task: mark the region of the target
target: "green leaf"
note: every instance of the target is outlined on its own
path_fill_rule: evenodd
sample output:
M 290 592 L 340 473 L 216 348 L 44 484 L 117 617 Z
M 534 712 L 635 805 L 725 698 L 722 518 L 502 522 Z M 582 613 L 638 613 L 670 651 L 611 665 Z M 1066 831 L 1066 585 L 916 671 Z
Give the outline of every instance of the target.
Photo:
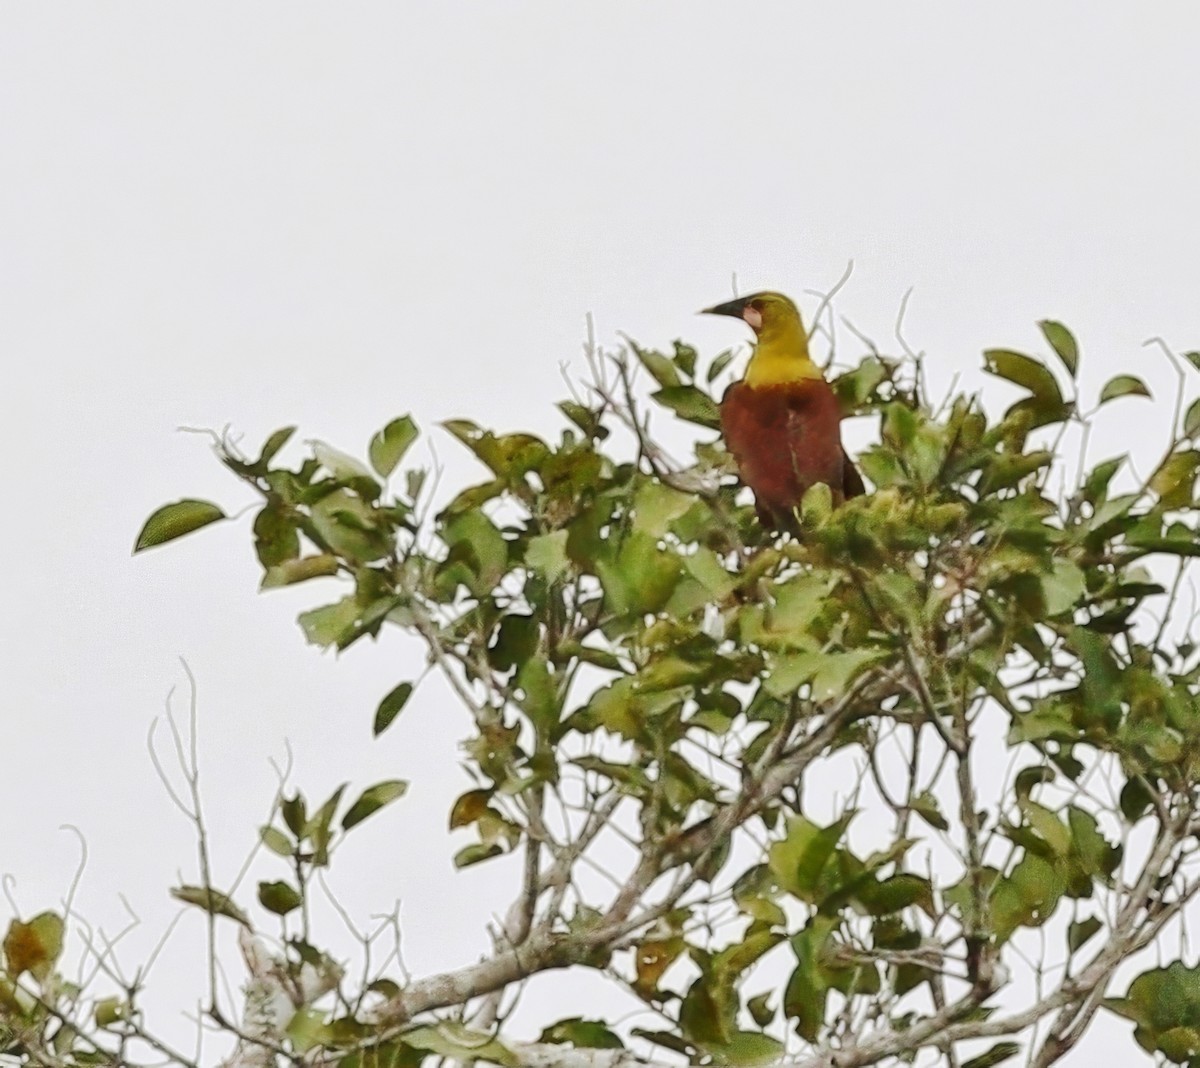
M 1191 438 L 1195 438 L 1200 435 L 1200 397 L 1189 405 L 1184 420 L 1184 432 L 1187 437 Z
M 577 1048 L 593 1048 L 620 1049 L 624 1048 L 621 1039 L 605 1025 L 604 1021 L 594 1020 L 585 1020 L 581 1016 L 562 1020 L 549 1026 L 542 1031 L 539 1042 L 561 1044 L 568 1043 Z
M 1063 363 L 1071 377 L 1075 378 L 1077 373 L 1079 354 L 1076 340 L 1069 330 L 1061 323 L 1053 320 L 1046 319 L 1038 322 L 1043 334 Z
M 1070 952 L 1075 953 L 1088 941 L 1104 927 L 1101 920 L 1095 917 L 1089 917 L 1080 921 L 1074 921 L 1069 925 L 1067 939 Z
M 387 729 L 407 703 L 413 691 L 413 684 L 409 682 L 403 682 L 390 691 L 382 700 L 377 709 L 373 726 L 373 734 L 376 738 Z
M 1120 374 L 1110 379 L 1103 388 L 1098 401 L 1102 404 L 1119 397 L 1128 395 L 1137 396 L 1152 397 L 1150 391 L 1141 379 L 1135 376 L 1126 374 Z
M 1027 797 L 1021 797 L 1018 804 L 1028 823 L 1059 859 L 1064 858 L 1071 848 L 1071 835 L 1068 828 L 1059 817 L 1048 809 Z
M 718 429 L 720 425 L 719 411 L 717 405 L 710 396 L 694 386 L 683 385 L 663 388 L 651 394 L 652 399 L 671 410 L 682 419 L 710 429 Z
M 418 427 L 409 415 L 405 415 L 390 422 L 371 439 L 368 452 L 372 467 L 384 479 L 388 478 L 417 438 L 419 433 Z
M 1200 1051 L 1200 1027 L 1188 1026 L 1167 1029 L 1158 1033 L 1156 1045 L 1166 1058 L 1179 1064 L 1195 1065 Z
M 818 482 L 807 489 L 801 501 L 800 510 L 802 525 L 805 530 L 812 530 L 820 527 L 831 516 L 833 508 L 832 493 L 830 486 L 822 482 Z
M 1042 362 L 1024 354 L 1004 349 L 985 350 L 985 368 L 988 372 L 1029 390 L 1032 411 L 1034 417 L 1032 425 L 1036 426 L 1062 418 L 1065 402 L 1056 378 Z
M 275 431 L 271 434 L 263 445 L 257 465 L 260 469 L 265 470 L 274 457 L 293 435 L 296 430 L 296 426 L 286 426 Z
M 428 473 L 427 469 L 422 468 L 420 469 L 409 469 L 405 474 L 405 486 L 407 495 L 410 501 L 415 502 L 419 496 L 426 480 Z
M 563 529 L 530 538 L 525 551 L 525 559 L 526 565 L 542 575 L 547 583 L 553 583 L 567 570 L 569 563 L 567 552 L 568 531 Z
M 679 340 L 674 340 L 673 345 L 674 353 L 672 358 L 674 363 L 683 373 L 686 377 L 690 378 L 694 376 L 697 357 L 697 352 L 695 348 Z
M 484 1032 L 474 1031 L 457 1022 L 447 1021 L 415 1028 L 404 1032 L 402 1038 L 405 1046 L 457 1061 L 474 1061 L 495 1063 L 510 1068 L 516 1068 L 520 1061 L 501 1043 Z
M 775 1008 L 769 1004 L 772 992 L 768 991 L 748 999 L 746 1006 L 747 1010 L 756 1024 L 760 1027 L 766 1027 L 775 1017 Z
M 833 700 L 843 695 L 858 676 L 872 665 L 886 658 L 888 654 L 885 650 L 867 648 L 835 653 L 801 652 L 778 658 L 765 684 L 766 691 L 776 697 L 785 697 L 794 693 L 805 682 L 810 682 L 812 699 L 821 702 Z
M 267 568 L 260 586 L 263 590 L 287 586 L 318 577 L 332 576 L 338 574 L 339 562 L 335 556 L 328 554 L 320 554 L 294 559 L 290 559 Z
M 1194 1051 L 1200 1048 L 1200 968 L 1190 968 L 1176 960 L 1164 968 L 1155 968 L 1136 977 L 1131 984 L 1125 998 L 1108 998 L 1102 1003 L 1112 1011 L 1136 1022 L 1135 1038 L 1144 1050 L 1160 1052 L 1177 1063 L 1193 1063 Z
M 1020 1043 L 1011 1041 L 1003 1041 L 996 1044 L 983 1053 L 976 1056 L 967 1061 L 962 1063 L 962 1068 L 992 1068 L 1010 1059 L 1020 1053 L 1022 1048 Z
M 282 816 L 287 827 L 294 835 L 299 836 L 303 835 L 307 820 L 306 802 L 301 792 L 297 791 L 292 797 L 283 799 L 280 806 Z
M 1037 765 L 1024 768 L 1015 776 L 1013 789 L 1018 801 L 1028 800 L 1034 788 L 1054 781 L 1055 773 L 1052 769 L 1044 765 Z
M 380 525 L 383 516 L 359 496 L 345 488 L 339 488 L 324 496 L 311 507 L 312 524 L 317 533 L 332 552 L 356 563 L 372 562 L 386 556 L 391 548 L 391 542 Z
M 508 563 L 508 544 L 497 527 L 487 515 L 476 509 L 455 516 L 446 522 L 443 528 L 443 538 L 455 551 L 454 555 L 465 561 L 477 580 L 472 583 L 472 592 L 479 596 L 484 596 L 489 593 L 507 569 Z
M 355 596 L 350 595 L 337 602 L 301 613 L 297 619 L 309 643 L 325 648 L 337 643 L 345 636 L 352 632 L 362 610 Z
M 933 901 L 931 884 L 926 879 L 911 873 L 900 873 L 875 883 L 868 883 L 856 894 L 866 907 L 870 915 L 881 916 L 892 914 L 914 905 L 918 905 L 932 913 Z
M 539 737 L 548 738 L 558 722 L 558 711 L 557 689 L 554 677 L 550 672 L 545 656 L 537 655 L 528 659 L 519 669 L 515 680 L 520 692 L 519 703 L 538 733 Z
M 831 932 L 837 921 L 830 917 L 819 915 L 809 920 L 807 927 L 792 937 L 791 944 L 798 962 L 785 988 L 783 1002 L 785 1015 L 794 1020 L 797 1033 L 808 1042 L 815 1042 L 824 1020 L 829 991 L 832 985 L 827 971 L 822 965 Z
M 329 849 L 332 839 L 332 822 L 347 784 L 344 783 L 338 787 L 324 804 L 309 819 L 304 826 L 301 837 L 312 842 L 314 849 L 312 861 L 313 865 L 319 867 L 327 866 L 329 862 Z
M 488 661 L 495 670 L 505 672 L 518 668 L 534 655 L 539 643 L 540 633 L 538 618 L 532 614 L 513 614 L 504 615 L 487 650 Z
M 989 460 L 979 487 L 981 495 L 991 495 L 1000 490 L 1015 486 L 1025 477 L 1051 464 L 1054 458 L 1053 454 L 1046 450 L 1038 450 L 1024 454 L 999 454 Z
M 777 1063 L 785 1051 L 785 1045 L 776 1038 L 759 1032 L 747 1031 L 739 1031 L 732 1034 L 728 1042 L 719 1046 L 706 1044 L 705 1049 L 710 1054 L 712 1065 L 725 1066 L 762 1066 Z
M 639 614 L 658 611 L 666 602 L 679 579 L 681 567 L 679 558 L 673 553 L 660 550 L 657 539 L 640 531 L 634 531 L 622 541 L 613 558 L 598 558 L 595 563 L 596 573 L 603 587 L 607 603 L 617 615 Z
M 1091 503 L 1095 503 L 1107 494 L 1108 488 L 1113 478 L 1126 459 L 1124 455 L 1100 463 L 1084 478 L 1081 490 L 1083 497 Z
M 1057 906 L 1065 888 L 1063 874 L 1059 867 L 1038 856 L 1027 853 L 1007 878 L 1001 879 L 994 888 L 991 899 L 993 930 L 998 943 L 1006 942 L 1018 927 L 1039 927 L 1047 921 Z
M 685 995 L 679 1009 L 679 1025 L 685 1039 L 706 1046 L 722 1046 L 730 1040 L 736 1011 L 735 999 L 728 985 L 719 981 L 718 977 L 702 973 L 692 984 Z
M 253 930 L 248 918 L 229 895 L 215 889 L 195 886 L 172 887 L 169 894 L 176 899 L 187 904 L 196 906 L 215 916 L 223 916 L 233 919 L 248 930 Z
M 643 483 L 634 495 L 633 508 L 635 529 L 657 537 L 664 535 L 670 524 L 692 506 L 695 498 L 654 480 Z
M 1122 847 L 1110 843 L 1100 830 L 1095 816 L 1074 804 L 1067 807 L 1067 821 L 1071 834 L 1071 866 L 1084 880 L 1084 896 L 1090 896 L 1092 880 L 1097 879 L 1108 882 L 1119 863 L 1122 855 Z
M 302 898 L 298 891 L 289 884 L 282 881 L 260 881 L 258 885 L 258 898 L 261 905 L 269 911 L 277 915 L 285 916 L 302 905 Z
M 453 865 L 460 870 L 484 861 L 503 853 L 503 847 L 498 843 L 492 842 L 490 843 L 473 843 L 459 850 L 453 857 Z
M 655 380 L 659 386 L 671 388 L 680 386 L 682 381 L 675 365 L 671 359 L 655 351 L 642 349 L 636 345 L 631 345 L 638 359 Z
M 1194 501 L 1194 491 L 1198 467 L 1200 467 L 1200 450 L 1184 450 L 1174 452 L 1166 458 L 1152 476 L 1149 483 L 1149 488 L 1159 496 L 1162 507 L 1173 510 L 1187 507 Z
M 734 354 L 732 350 L 727 350 L 714 357 L 706 372 L 706 382 L 710 384 L 714 381 L 732 360 Z
M 1121 791 L 1119 799 L 1119 807 L 1123 816 L 1131 825 L 1136 823 L 1154 806 L 1154 798 L 1142 777 L 1138 776 L 1127 780 Z
M 787 834 L 783 840 L 775 842 L 769 849 L 768 864 L 780 887 L 812 905 L 819 901 L 818 887 L 821 874 L 854 815 L 850 813 L 823 829 L 801 816 L 790 817 L 787 822 Z
M 834 379 L 830 384 L 835 393 L 844 414 L 854 413 L 867 404 L 877 388 L 888 376 L 888 368 L 883 361 L 875 357 L 867 357 L 854 369 Z
M 260 831 L 260 837 L 265 846 L 277 855 L 287 858 L 292 856 L 295 850 L 294 843 L 282 832 L 276 828 L 269 826 L 263 826 Z
M 913 811 L 932 827 L 943 832 L 948 829 L 949 823 L 942 813 L 935 797 L 930 792 L 926 791 L 914 797 L 911 807 Z
M 1086 596 L 1086 581 L 1083 571 L 1071 560 L 1061 558 L 1055 561 L 1051 572 L 1039 577 L 1045 604 L 1045 612 L 1047 616 L 1055 616 L 1074 608 Z
M 222 519 L 227 518 L 224 512 L 216 505 L 206 501 L 194 499 L 185 499 L 160 507 L 147 519 L 138 536 L 133 553 L 168 542 Z
M 292 1015 L 285 1030 L 291 1046 L 301 1054 L 324 1044 L 329 1040 L 329 1028 L 326 1022 L 325 1011 L 303 1006 Z
M 94 1020 L 98 1027 L 105 1028 L 128 1018 L 129 1005 L 117 996 L 100 999 L 96 1003 L 94 1009 Z M 87 1063 L 79 1058 L 78 1063 Z M 105 1063 L 101 1060 L 96 1063 Z
M 558 403 L 558 407 L 567 417 L 572 422 L 591 439 L 602 440 L 609 436 L 609 429 L 601 424 L 601 413 L 594 409 L 585 406 L 574 401 L 563 401 Z
M 256 553 L 261 564 L 267 569 L 297 557 L 300 550 L 299 534 L 292 518 L 285 510 L 281 502 L 277 499 L 270 502 L 256 515 L 253 526 Z
M 347 831 L 388 804 L 404 795 L 409 787 L 406 780 L 388 780 L 376 784 L 366 789 L 350 807 L 342 821 L 342 831 Z

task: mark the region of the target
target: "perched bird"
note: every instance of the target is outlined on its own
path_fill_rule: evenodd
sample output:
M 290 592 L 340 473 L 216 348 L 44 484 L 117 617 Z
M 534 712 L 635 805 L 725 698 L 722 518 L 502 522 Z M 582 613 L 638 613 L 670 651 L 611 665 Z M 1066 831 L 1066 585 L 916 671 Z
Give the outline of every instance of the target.
M 790 299 L 776 292 L 759 292 L 708 308 L 703 312 L 742 318 L 755 332 L 757 339 L 744 378 L 728 387 L 720 406 L 721 431 L 743 481 L 754 493 L 759 521 L 768 529 L 796 531 L 795 508 L 812 485 L 823 482 L 830 487 L 835 503 L 865 493 L 862 479 L 843 448 L 840 437 L 841 411 L 834 393 L 809 355 L 807 337 L 798 309 Z

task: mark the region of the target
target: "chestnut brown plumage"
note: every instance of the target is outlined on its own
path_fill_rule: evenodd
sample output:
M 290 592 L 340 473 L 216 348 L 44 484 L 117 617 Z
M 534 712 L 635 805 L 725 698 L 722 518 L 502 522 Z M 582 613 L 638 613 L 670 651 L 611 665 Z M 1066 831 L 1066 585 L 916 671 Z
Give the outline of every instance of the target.
M 810 487 L 820 482 L 830 486 L 835 504 L 865 492 L 862 481 L 840 440 L 840 407 L 832 390 L 809 355 L 806 336 L 798 309 L 787 296 L 764 291 L 704 310 L 745 319 L 758 336 L 744 379 L 730 385 L 720 405 L 721 431 L 743 482 L 754 492 L 758 517 L 767 529 L 798 530 L 794 510 Z

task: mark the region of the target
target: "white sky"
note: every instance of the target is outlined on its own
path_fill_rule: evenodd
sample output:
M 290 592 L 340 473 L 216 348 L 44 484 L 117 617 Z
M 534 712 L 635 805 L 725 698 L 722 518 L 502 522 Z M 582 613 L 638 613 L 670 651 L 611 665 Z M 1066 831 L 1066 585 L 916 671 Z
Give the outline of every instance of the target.
M 1159 333 L 1180 349 L 1200 347 L 1196 54 L 1200 17 L 1191 3 L 653 3 L 101 3 L 9 0 L 0 7 L 0 348 L 5 369 L 3 436 L 8 505 L 0 539 L 4 568 L 2 858 L 26 915 L 59 901 L 77 859 L 64 823 L 78 824 L 92 850 L 79 907 L 112 931 L 125 893 L 146 923 L 131 965 L 174 913 L 164 887 L 195 872 L 192 836 L 155 781 L 143 740 L 185 656 L 199 678 L 207 802 L 221 881 L 239 865 L 274 790 L 268 761 L 292 742 L 298 784 L 315 797 L 344 780 L 413 779 L 410 797 L 354 834 L 333 881 L 357 921 L 403 897 L 410 967 L 418 973 L 467 961 L 482 947 L 477 925 L 501 905 L 487 867 L 452 876 L 444 825 L 449 802 L 467 783 L 454 763 L 465 720 L 438 686 L 425 687 L 382 741 L 371 742 L 370 718 L 378 698 L 420 663 L 398 632 L 336 660 L 304 645 L 293 617 L 315 599 L 308 588 L 259 596 L 246 519 L 132 560 L 129 549 L 145 515 L 166 500 L 199 495 L 236 509 L 251 499 L 179 425 L 232 426 L 252 445 L 286 422 L 358 454 L 387 419 L 411 411 L 423 427 L 460 415 L 508 428 L 552 429 L 561 360 L 576 360 L 588 311 L 607 342 L 619 331 L 658 345 L 682 334 L 711 351 L 741 338 L 734 324 L 695 317 L 694 310 L 728 296 L 733 271 L 744 290 L 828 288 L 852 258 L 857 269 L 838 307 L 887 347 L 901 295 L 915 286 L 905 332 L 944 383 L 961 369 L 972 382 L 985 346 L 1035 347 L 1037 318 L 1059 317 L 1079 334 L 1089 388 L 1134 364 L 1163 392 L 1173 376 L 1140 342 Z M 1096 451 L 1115 454 L 1164 429 L 1164 408 L 1130 400 Z M 475 474 L 443 434 L 435 440 L 451 479 Z M 179 993 L 160 999 L 160 1024 L 179 1034 Z M 182 960 L 199 945 L 193 923 L 181 931 Z M 1137 1060 L 1126 1025 L 1114 1024 L 1125 1058 Z

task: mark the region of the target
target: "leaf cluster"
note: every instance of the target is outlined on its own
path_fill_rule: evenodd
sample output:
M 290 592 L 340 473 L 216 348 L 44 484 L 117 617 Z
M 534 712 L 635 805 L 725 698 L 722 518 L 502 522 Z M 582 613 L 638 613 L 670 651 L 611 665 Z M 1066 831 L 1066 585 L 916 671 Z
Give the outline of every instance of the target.
M 1135 480 L 1122 456 L 1082 466 L 1065 493 L 1050 492 L 1064 438 L 1082 426 L 1078 343 L 1063 325 L 1040 324 L 1055 362 L 1007 349 L 985 352 L 985 369 L 1021 392 L 997 419 L 966 395 L 931 409 L 919 364 L 872 353 L 831 382 L 847 415 L 878 419 L 878 442 L 857 458 L 874 491 L 834 509 L 825 486 L 811 490 L 799 509 L 799 538 L 764 536 L 713 427 L 728 353 L 706 362 L 689 345 L 617 356 L 588 393 L 560 404 L 565 424 L 556 440 L 453 420 L 444 429 L 478 460 L 483 475 L 433 512 L 426 470 L 402 466 L 419 434 L 411 417 L 399 417 L 369 442 L 369 466 L 319 444 L 294 467 L 276 462 L 292 428 L 272 434 L 255 460 L 224 444 L 220 459 L 261 498 L 252 533 L 266 588 L 337 577 L 341 596 L 299 616 L 308 641 L 341 650 L 393 626 L 420 641 L 472 716 L 465 752 L 473 781 L 448 814 L 450 829 L 474 835 L 454 858 L 463 867 L 526 848 L 525 918 L 506 938 L 560 940 L 541 966 L 581 964 L 604 970 L 664 1020 L 639 1038 L 710 1064 L 769 1062 L 798 1039 L 815 1049 L 853 1048 L 854 1020 L 872 1018 L 900 1053 L 922 1023 L 983 1020 L 1021 934 L 1071 919 L 1062 940 L 1069 966 L 1103 989 L 1119 961 L 1103 955 L 1118 938 L 1132 946 L 1177 913 L 1196 888 L 1181 866 L 1200 778 L 1199 655 L 1186 630 L 1150 625 L 1149 604 L 1169 619 L 1185 569 L 1200 552 L 1195 526 L 1200 410 L 1193 404 L 1148 478 Z M 859 771 L 853 793 L 870 793 L 895 825 L 882 849 L 854 845 L 856 805 L 847 801 L 832 821 L 815 819 L 805 785 L 823 763 L 841 759 Z M 591 900 L 570 879 L 575 863 L 621 812 L 639 858 L 612 900 Z M 1139 1022 L 1138 1041 L 1177 1060 L 1196 1023 L 1143 994 L 1144 975 L 1119 1009 Z M 290 803 L 263 839 L 279 856 L 320 866 L 331 821 Z M 137 540 L 144 549 L 222 518 L 222 509 L 189 499 L 156 511 Z M 547 1028 L 540 1041 L 603 1048 L 625 1041 L 599 1023 L 574 1017 Z M 701 428 L 686 463 L 671 463 L 653 435 L 648 412 Z M 397 1064 L 462 1052 L 398 1016 Z M 1166 849 L 1125 879 L 1125 838 L 1139 823 Z M 1113 910 L 1086 907 L 1109 895 L 1122 907 L 1139 894 L 1136 925 L 1093 949 Z M 259 901 L 281 916 L 301 906 L 303 884 L 267 883 Z M 1097 406 L 1150 395 L 1140 378 L 1121 374 L 1098 391 Z M 409 679 L 380 700 L 374 732 L 388 730 L 415 691 Z M 732 841 L 743 832 L 768 843 L 756 864 L 729 872 Z M 790 955 L 784 986 L 751 993 L 761 962 Z M 981 793 L 980 762 L 1014 765 L 1001 793 Z M 399 783 L 369 790 L 342 823 L 398 796 Z M 502 1037 L 489 1032 L 463 1041 L 502 1044 L 474 1056 L 507 1064 Z M 884 740 L 908 754 L 900 772 L 880 771 Z M 720 902 L 736 933 L 714 943 L 709 924 Z M 1115 785 L 1111 804 L 1088 786 L 1097 771 Z M 917 860 L 933 848 L 952 861 L 932 871 Z M 559 807 L 568 832 L 551 834 L 545 816 Z M 977 748 L 997 720 L 1000 753 Z M 634 381 L 638 368 L 655 383 L 645 399 Z M 987 1064 L 1017 1052 L 1002 1042 Z M 368 1063 L 348 1048 L 342 1064 Z

